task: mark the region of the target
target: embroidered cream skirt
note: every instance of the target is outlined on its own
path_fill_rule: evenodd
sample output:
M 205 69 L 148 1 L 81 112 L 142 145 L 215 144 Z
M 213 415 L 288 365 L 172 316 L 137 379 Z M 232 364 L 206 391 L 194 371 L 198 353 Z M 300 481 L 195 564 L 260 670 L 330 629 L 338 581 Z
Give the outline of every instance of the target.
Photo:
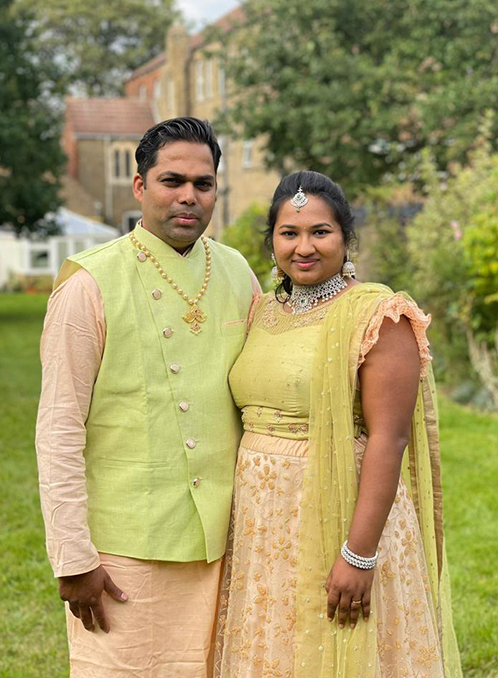
M 111 629 L 109 635 L 98 629 L 93 633 L 85 630 L 80 620 L 76 619 L 67 608 L 66 614 L 70 656 L 70 678 L 212 678 L 212 659 L 213 633 L 220 576 L 221 560 L 208 564 L 204 561 L 181 563 L 139 560 L 115 555 L 100 554 L 101 562 L 113 580 L 130 597 L 126 603 L 116 602 L 104 593 L 104 603 Z
M 230 550 L 221 594 L 215 678 L 293 678 L 293 648 L 296 614 L 295 602 L 297 549 L 301 495 L 308 443 L 246 432 L 242 440 L 237 463 Z M 376 576 L 378 631 L 377 678 L 443 678 L 440 645 L 431 608 L 427 572 L 415 510 L 404 483 L 400 481 L 396 497 L 380 542 Z M 360 462 L 368 438 L 363 434 L 356 442 L 356 453 Z

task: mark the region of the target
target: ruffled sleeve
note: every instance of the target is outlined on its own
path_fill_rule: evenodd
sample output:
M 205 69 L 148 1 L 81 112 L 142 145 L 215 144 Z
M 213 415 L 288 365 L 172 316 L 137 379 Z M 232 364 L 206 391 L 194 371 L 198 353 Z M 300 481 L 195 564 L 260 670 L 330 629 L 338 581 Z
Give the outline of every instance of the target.
M 429 342 L 426 335 L 427 329 L 431 321 L 430 315 L 425 315 L 415 303 L 402 294 L 398 293 L 380 303 L 370 321 L 361 344 L 358 367 L 362 365 L 368 353 L 378 341 L 381 326 L 386 316 L 397 324 L 403 314 L 409 320 L 416 339 L 419 351 L 421 370 L 421 376 L 426 376 L 429 363 L 432 359 L 429 349 Z

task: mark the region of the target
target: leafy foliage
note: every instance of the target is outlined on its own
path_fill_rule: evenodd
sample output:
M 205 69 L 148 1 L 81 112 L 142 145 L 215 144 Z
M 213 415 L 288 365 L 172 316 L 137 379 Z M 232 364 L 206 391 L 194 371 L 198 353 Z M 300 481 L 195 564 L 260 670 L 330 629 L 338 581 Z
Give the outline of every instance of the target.
M 498 409 L 498 267 L 497 263 L 498 241 L 498 211 L 496 204 L 498 193 L 498 155 L 490 155 L 488 145 L 481 140 L 482 145 L 475 153 L 469 166 L 458 169 L 445 186 L 439 182 L 434 163 L 426 153 L 422 172 L 426 180 L 427 198 L 424 210 L 407 227 L 409 255 L 414 269 L 414 283 L 418 296 L 432 313 L 448 344 L 453 346 L 465 344 L 474 370 L 493 397 Z
M 481 212 L 475 215 L 463 237 L 463 243 L 466 263 L 469 276 L 468 294 L 469 300 L 468 312 L 472 319 L 472 326 L 481 334 L 484 339 L 494 332 L 498 326 L 498 219 L 497 192 L 489 192 L 488 201 L 481 206 Z M 493 170 L 495 185 L 498 190 L 498 161 Z
M 53 211 L 61 204 L 58 195 L 59 184 L 58 180 L 63 168 L 64 159 L 59 140 L 61 119 L 53 98 L 58 90 L 58 71 L 52 63 L 40 60 L 37 48 L 37 34 L 33 27 L 32 16 L 26 11 L 13 12 L 14 0 L 2 0 L 0 8 L 0 130 L 0 224 L 11 224 L 18 233 L 44 230 L 48 225 L 42 221 L 46 213 Z
M 227 62 L 227 72 L 234 84 L 233 104 L 225 121 L 249 138 L 267 134 L 267 163 L 283 172 L 297 166 L 321 171 L 340 183 L 352 199 L 366 186 L 375 185 L 388 173 L 403 181 L 414 173 L 420 149 L 431 146 L 439 168 L 463 158 L 475 139 L 481 114 L 487 108 L 498 109 L 498 7 L 495 0 L 413 0 L 408 4 L 401 0 L 308 0 L 248 0 L 245 6 L 249 24 L 243 29 L 231 31 L 232 51 Z
M 35 14 L 40 35 L 39 47 L 42 59 L 59 63 L 63 71 L 64 84 L 73 86 L 91 96 L 115 95 L 121 93 L 123 79 L 134 69 L 163 51 L 166 31 L 175 15 L 172 8 L 173 0 L 108 0 L 104 3 L 97 0 L 15 0 L 19 8 L 27 8 Z
M 264 290 L 268 290 L 271 283 L 270 279 L 272 265 L 269 254 L 264 243 L 264 232 L 266 224 L 266 210 L 258 205 L 253 205 L 240 216 L 235 223 L 224 230 L 222 238 L 223 243 L 241 252 L 248 262 Z

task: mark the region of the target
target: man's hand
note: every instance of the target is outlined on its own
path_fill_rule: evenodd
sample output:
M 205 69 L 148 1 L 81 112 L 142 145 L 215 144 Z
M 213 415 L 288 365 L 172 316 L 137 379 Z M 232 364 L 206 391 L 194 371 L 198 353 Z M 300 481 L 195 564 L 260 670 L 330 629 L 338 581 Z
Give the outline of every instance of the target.
M 86 630 L 95 631 L 95 621 L 107 634 L 111 628 L 105 616 L 102 597 L 104 591 L 116 601 L 123 602 L 128 601 L 128 596 L 116 586 L 109 575 L 103 567 L 99 567 L 87 573 L 59 578 L 59 584 L 60 598 L 68 603 L 72 614 L 81 620 Z

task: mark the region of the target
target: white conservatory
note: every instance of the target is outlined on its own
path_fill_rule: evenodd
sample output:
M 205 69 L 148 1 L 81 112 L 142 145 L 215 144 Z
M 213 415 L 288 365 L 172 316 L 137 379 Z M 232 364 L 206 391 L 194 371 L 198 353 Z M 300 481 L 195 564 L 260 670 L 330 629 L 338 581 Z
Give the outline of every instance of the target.
M 17 281 L 40 277 L 48 277 L 55 278 L 60 267 L 65 258 L 83 250 L 90 248 L 113 239 L 121 235 L 118 229 L 75 213 L 65 208 L 60 208 L 56 215 L 56 220 L 60 227 L 60 234 L 48 238 L 42 241 L 17 238 L 13 232 L 0 229 L 0 289 L 4 289 L 13 285 Z

